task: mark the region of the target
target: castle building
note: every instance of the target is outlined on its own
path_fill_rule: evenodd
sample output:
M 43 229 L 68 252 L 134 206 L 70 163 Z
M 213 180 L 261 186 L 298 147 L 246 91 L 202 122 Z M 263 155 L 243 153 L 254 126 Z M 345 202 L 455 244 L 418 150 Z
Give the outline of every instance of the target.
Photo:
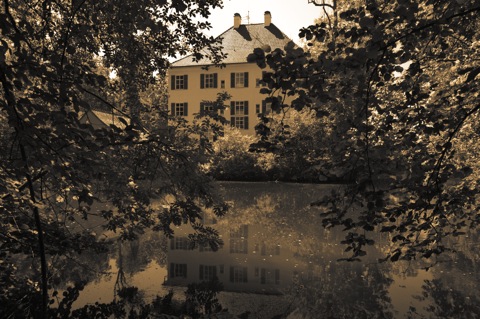
M 228 56 L 222 61 L 226 67 L 221 68 L 213 66 L 211 61 L 206 58 L 194 62 L 191 55 L 173 62 L 169 72 L 169 106 L 171 114 L 175 116 L 180 116 L 191 122 L 197 114 L 205 111 L 208 106 L 204 101 L 215 101 L 219 92 L 227 92 L 232 98 L 225 103 L 230 106 L 223 114 L 232 126 L 239 128 L 247 134 L 255 134 L 255 126 L 258 121 L 259 114 L 268 112 L 269 106 L 265 101 L 266 95 L 259 92 L 262 86 L 262 69 L 255 64 L 247 62 L 247 57 L 257 48 L 274 50 L 278 48 L 282 49 L 292 41 L 272 23 L 272 17 L 270 12 L 266 11 L 264 15 L 264 23 L 252 24 L 242 24 L 242 19 L 239 13 L 235 13 L 233 26 L 221 34 L 223 51 Z

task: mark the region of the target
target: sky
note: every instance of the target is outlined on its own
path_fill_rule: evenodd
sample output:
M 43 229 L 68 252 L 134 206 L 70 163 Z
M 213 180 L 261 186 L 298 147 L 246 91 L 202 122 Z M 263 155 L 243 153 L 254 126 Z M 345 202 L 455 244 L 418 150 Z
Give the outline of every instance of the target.
M 213 10 L 210 20 L 213 28 L 208 32 L 210 35 L 217 36 L 233 26 L 233 17 L 235 13 L 239 13 L 242 17 L 242 24 L 248 24 L 247 16 L 250 16 L 250 23 L 264 23 L 264 11 L 271 11 L 272 23 L 276 25 L 280 30 L 297 43 L 299 42 L 298 34 L 299 29 L 307 26 L 313 23 L 314 19 L 318 18 L 321 14 L 321 8 L 308 3 L 308 0 L 223 0 L 224 8 L 222 9 L 217 8 Z

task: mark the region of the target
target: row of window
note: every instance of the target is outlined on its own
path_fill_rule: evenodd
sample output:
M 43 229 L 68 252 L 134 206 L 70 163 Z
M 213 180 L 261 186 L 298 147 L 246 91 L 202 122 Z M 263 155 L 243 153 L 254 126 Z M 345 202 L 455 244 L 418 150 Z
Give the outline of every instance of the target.
M 230 75 L 230 88 L 247 88 L 249 85 L 249 72 L 232 72 Z M 200 74 L 200 89 L 219 88 L 218 79 L 218 73 L 209 73 L 207 74 Z M 188 90 L 188 75 L 171 75 L 171 90 Z M 256 78 L 256 87 L 264 86 L 263 80 Z M 220 88 L 225 89 L 225 81 L 221 79 L 220 84 Z
M 232 231 L 231 230 L 229 244 L 230 248 L 229 252 L 232 253 L 248 254 L 248 225 L 243 225 L 238 230 Z M 264 242 L 260 244 L 256 243 L 255 246 L 254 251 L 259 253 L 263 256 L 267 256 L 280 255 L 280 245 L 270 244 Z M 170 250 L 191 250 L 191 245 L 189 239 L 186 237 L 173 237 L 170 242 Z M 208 246 L 200 246 L 200 251 L 211 251 L 211 248 Z
M 280 284 L 280 270 L 278 269 L 261 268 L 255 267 L 254 272 L 254 277 L 260 277 L 260 284 Z M 248 268 L 240 266 L 231 266 L 229 270 L 230 282 L 235 283 L 248 283 Z M 199 280 L 204 281 L 209 281 L 217 277 L 217 266 L 207 265 L 199 265 Z M 169 278 L 187 278 L 187 264 L 170 263 L 170 269 Z M 224 274 L 224 266 L 220 264 L 218 271 L 220 274 Z
M 231 125 L 237 128 L 244 129 L 249 129 L 249 101 L 231 101 L 230 106 L 230 114 L 231 116 L 230 121 Z M 182 103 L 171 103 L 171 114 L 175 116 L 188 116 L 189 112 L 188 103 L 184 102 Z M 267 114 L 271 111 L 270 104 L 263 101 L 261 107 L 260 104 L 256 104 L 255 109 L 255 114 Z M 201 115 L 214 111 L 212 105 L 205 103 L 200 103 L 200 113 Z M 223 110 L 220 110 L 220 113 L 223 114 Z

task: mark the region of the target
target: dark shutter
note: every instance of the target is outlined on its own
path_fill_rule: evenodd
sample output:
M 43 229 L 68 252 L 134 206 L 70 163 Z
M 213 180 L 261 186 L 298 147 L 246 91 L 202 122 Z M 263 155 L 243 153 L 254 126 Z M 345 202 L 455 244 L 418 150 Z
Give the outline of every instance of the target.
M 184 75 L 184 88 L 187 89 L 188 89 L 188 75 Z
M 212 267 L 213 271 L 213 278 L 217 278 L 217 267 L 215 266 Z
M 202 90 L 205 86 L 204 84 L 205 82 L 205 76 L 204 74 L 200 74 L 200 87 Z
M 235 115 L 235 103 L 236 102 L 232 101 L 230 103 L 230 113 L 232 116 Z
M 244 129 L 249 129 L 249 118 L 250 117 L 246 116 L 244 118 Z
M 171 115 L 174 116 L 175 116 L 175 103 L 171 103 Z
M 261 284 L 265 284 L 266 282 L 266 271 L 263 267 L 261 270 Z
M 173 74 L 171 77 L 171 90 L 175 90 L 175 77 Z
M 200 114 L 201 116 L 205 115 L 205 105 L 202 101 L 200 104 Z
M 235 73 L 231 73 L 231 88 L 235 88 Z
M 188 103 L 184 103 L 184 116 L 188 116 Z
M 204 279 L 204 267 L 205 266 L 201 265 L 199 267 L 199 279 L 202 280 Z
M 232 265 L 230 268 L 230 282 L 232 282 L 233 284 L 234 280 L 234 268 Z
M 244 277 L 243 275 L 244 281 L 245 283 L 248 282 L 248 269 L 249 268 L 245 267 L 243 269 L 243 273 Z
M 231 119 L 230 123 L 233 128 L 235 126 L 234 121 L 235 118 L 233 117 L 231 117 Z
M 174 278 L 175 276 L 175 265 L 174 263 L 170 263 L 170 272 L 169 276 L 170 278 Z
M 247 109 L 249 109 L 249 105 L 248 101 L 244 101 L 244 115 L 248 115 L 249 114 L 249 110 Z
M 217 88 L 218 84 L 218 74 L 216 73 L 214 73 L 214 88 Z
M 248 87 L 248 72 L 244 72 L 244 87 Z
M 277 284 L 277 286 L 280 282 L 280 271 L 279 269 L 275 269 L 275 284 Z
M 175 245 L 174 238 L 171 238 L 170 242 L 170 246 L 171 250 L 174 250 L 175 249 Z

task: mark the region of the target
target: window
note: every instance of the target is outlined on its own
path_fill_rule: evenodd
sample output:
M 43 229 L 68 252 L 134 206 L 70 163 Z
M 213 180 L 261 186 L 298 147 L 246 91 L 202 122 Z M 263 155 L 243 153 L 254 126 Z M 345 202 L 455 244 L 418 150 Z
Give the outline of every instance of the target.
M 212 112 L 214 109 L 214 107 L 212 103 L 201 102 L 200 105 L 200 114 L 201 116 L 210 115 L 208 114 L 213 115 Z
M 242 72 L 238 73 L 231 73 L 231 88 L 244 88 L 248 87 L 248 72 Z
M 271 107 L 272 103 L 270 102 L 265 101 L 267 100 L 263 100 L 262 103 L 262 108 L 261 113 L 265 115 L 271 113 Z
M 213 73 L 211 74 L 200 74 L 200 87 L 201 89 L 208 88 L 217 88 L 217 84 L 218 78 L 217 73 Z
M 172 75 L 171 78 L 171 89 L 174 90 L 184 90 L 188 89 L 188 75 Z
M 261 276 L 260 280 L 261 284 L 274 284 L 278 285 L 280 282 L 280 270 L 278 269 L 270 269 L 262 268 L 260 271 Z
M 174 116 L 188 116 L 188 103 L 171 103 L 171 114 Z
M 256 114 L 260 114 L 261 113 L 260 104 L 256 104 Z
M 187 264 L 184 264 L 170 263 L 170 272 L 169 277 L 172 278 L 180 277 L 185 278 L 187 277 Z
M 225 88 L 225 81 L 223 80 L 221 80 L 221 87 L 222 89 Z
M 230 269 L 230 281 L 233 283 L 244 283 L 248 282 L 248 277 L 247 275 L 248 271 L 247 267 L 241 267 L 235 266 L 237 267 L 231 266 Z
M 231 126 L 236 127 L 242 129 L 248 129 L 249 127 L 248 116 L 248 101 L 232 101 L 230 106 L 231 118 Z
M 280 246 L 278 245 L 272 244 L 268 244 L 264 242 L 261 246 L 261 255 L 263 256 L 267 256 L 280 255 Z
M 230 234 L 230 253 L 240 253 L 247 254 L 248 252 L 248 225 L 243 225 L 237 230 L 232 230 Z
M 173 237 L 170 242 L 170 246 L 171 250 L 189 250 L 190 248 L 190 242 L 188 238 L 186 237 Z
M 199 265 L 199 279 L 203 281 L 210 281 L 217 277 L 217 271 L 216 266 Z

